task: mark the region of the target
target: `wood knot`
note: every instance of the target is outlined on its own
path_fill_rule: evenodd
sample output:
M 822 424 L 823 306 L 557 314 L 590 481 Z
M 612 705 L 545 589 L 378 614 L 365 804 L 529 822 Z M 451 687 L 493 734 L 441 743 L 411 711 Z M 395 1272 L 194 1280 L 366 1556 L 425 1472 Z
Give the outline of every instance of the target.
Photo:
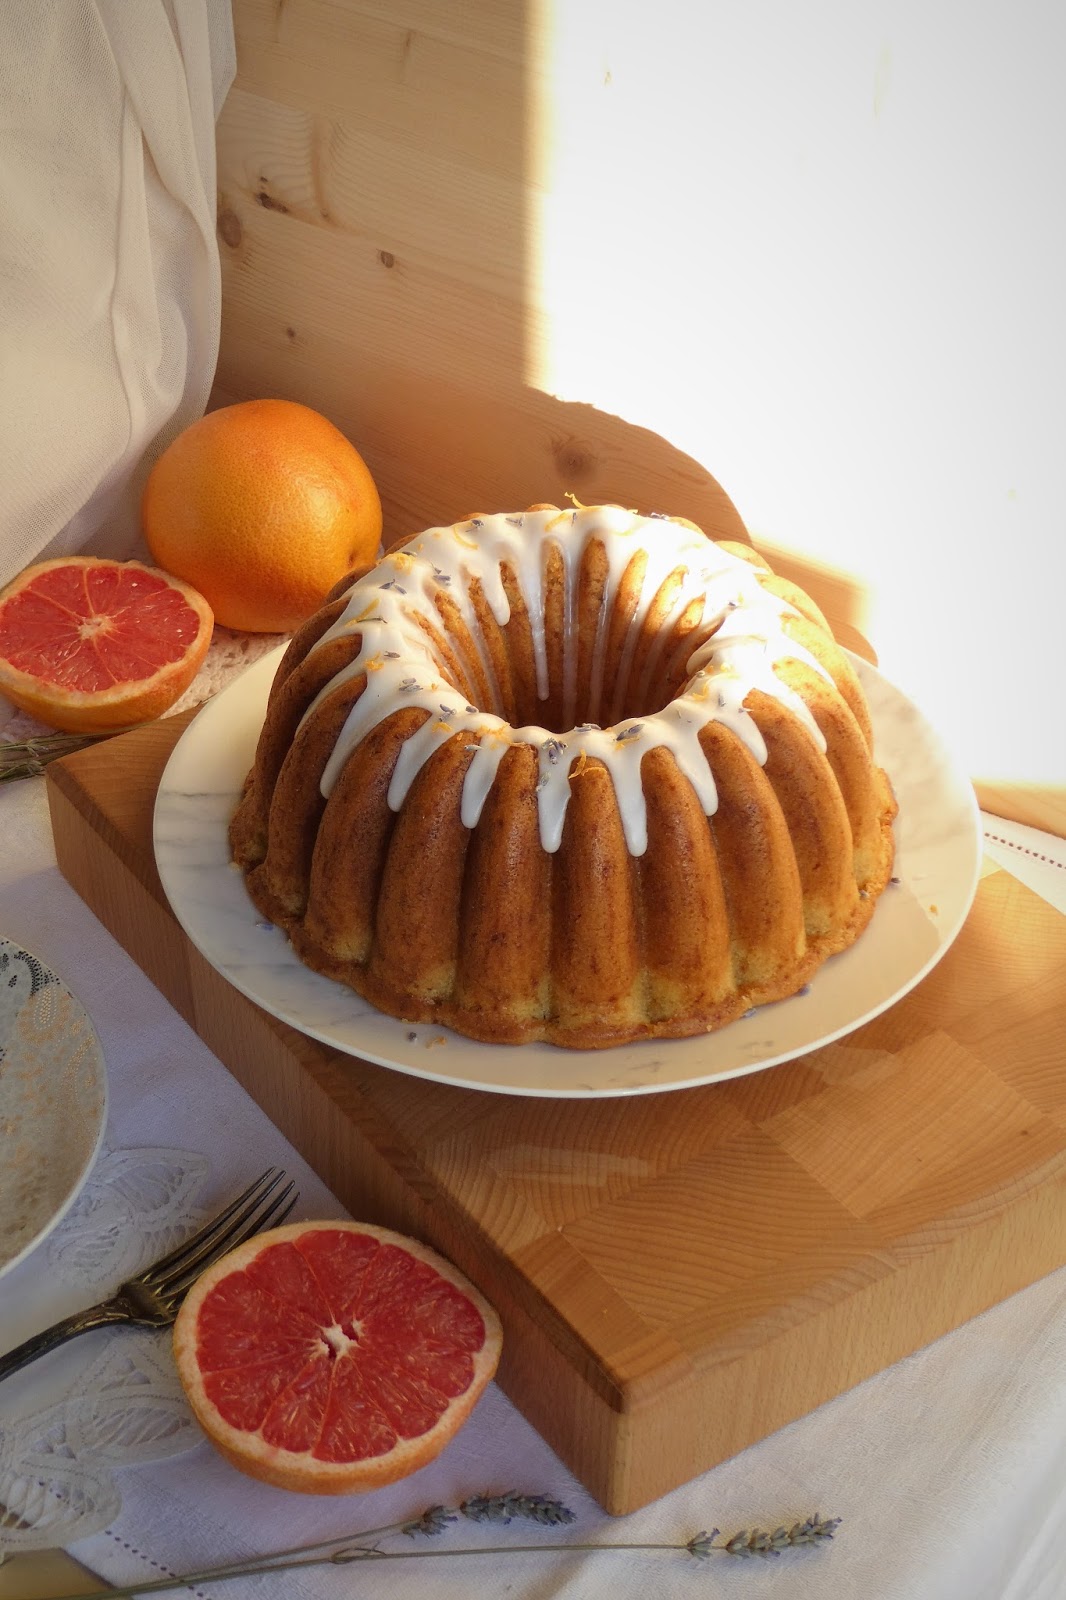
M 588 478 L 596 469 L 596 459 L 589 447 L 578 439 L 570 438 L 554 442 L 552 447 L 560 477 L 568 484 L 581 481 Z
M 267 209 L 273 210 L 287 215 L 290 209 L 282 202 L 274 197 L 265 189 L 261 189 L 256 193 L 255 198 L 258 204 Z
M 386 269 L 394 267 L 395 263 L 395 257 L 393 253 L 383 249 L 379 251 L 379 260 Z
M 232 249 L 240 245 L 242 238 L 242 229 L 240 221 L 235 212 L 227 208 L 220 212 L 217 225 L 220 236 L 225 244 Z

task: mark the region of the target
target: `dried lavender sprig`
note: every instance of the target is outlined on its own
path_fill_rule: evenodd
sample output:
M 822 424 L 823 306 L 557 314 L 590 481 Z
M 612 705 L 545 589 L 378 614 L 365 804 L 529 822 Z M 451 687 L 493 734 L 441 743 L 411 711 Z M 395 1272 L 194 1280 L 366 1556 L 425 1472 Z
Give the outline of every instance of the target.
M 437 1505 L 427 1509 L 420 1517 L 401 1526 L 399 1531 L 410 1538 L 418 1535 L 435 1536 L 443 1532 L 446 1526 L 459 1520 L 456 1512 L 442 1505 Z
M 458 1507 L 461 1514 L 470 1520 L 508 1523 L 514 1518 L 526 1519 L 550 1526 L 571 1523 L 576 1520 L 575 1514 L 559 1501 L 543 1495 L 525 1495 L 512 1492 L 493 1496 L 476 1496 L 468 1498 Z
M 380 1554 L 375 1544 L 354 1545 L 353 1540 L 372 1541 L 394 1534 L 416 1535 L 420 1532 L 430 1534 L 443 1530 L 443 1521 L 457 1521 L 457 1516 L 444 1507 L 430 1507 L 420 1518 L 369 1529 L 354 1535 L 349 1534 L 303 1546 L 287 1548 L 259 1558 L 241 1560 L 177 1577 L 164 1578 L 107 1591 L 116 1600 L 127 1600 L 131 1597 L 189 1587 L 209 1581 L 213 1582 L 323 1564 L 343 1564 L 354 1559 L 356 1555 L 369 1556 Z M 99 1600 L 97 1595 L 70 1596 L 70 1600 Z M 442 1527 L 433 1526 L 439 1516 Z
M 566 1542 L 554 1545 L 490 1545 L 414 1550 L 382 1550 L 378 1541 L 391 1534 L 436 1536 L 461 1515 L 475 1521 L 508 1522 L 517 1516 L 549 1525 L 573 1521 L 575 1516 L 562 1503 L 547 1496 L 508 1494 L 471 1497 L 457 1508 L 432 1506 L 421 1517 L 306 1546 L 279 1551 L 273 1555 L 108 1591 L 118 1600 L 239 1577 L 257 1576 L 320 1565 L 345 1565 L 361 1561 L 424 1559 L 490 1555 L 600 1553 L 624 1551 L 684 1551 L 702 1560 L 716 1553 L 739 1556 L 780 1554 L 786 1548 L 830 1540 L 841 1519 L 822 1520 L 817 1513 L 787 1530 L 783 1526 L 770 1533 L 757 1529 L 744 1529 L 724 1543 L 719 1543 L 719 1529 L 699 1533 L 686 1542 Z M 95 1600 L 94 1596 L 78 1595 L 69 1600 Z
M 720 1547 L 726 1554 L 741 1557 L 758 1556 L 776 1556 L 788 1548 L 830 1540 L 840 1523 L 840 1518 L 823 1520 L 817 1512 L 813 1516 L 788 1528 L 781 1526 L 770 1532 L 756 1528 L 741 1530 Z
M 50 735 L 33 736 L 23 740 L 0 742 L 0 783 L 41 775 L 49 762 L 85 747 L 111 735 L 86 735 L 57 733 Z

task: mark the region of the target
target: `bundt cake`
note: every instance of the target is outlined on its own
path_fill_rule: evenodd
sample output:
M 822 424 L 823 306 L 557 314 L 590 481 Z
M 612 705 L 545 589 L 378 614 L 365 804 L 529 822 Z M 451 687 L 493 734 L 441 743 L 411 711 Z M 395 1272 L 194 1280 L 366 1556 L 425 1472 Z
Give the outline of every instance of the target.
M 342 588 L 292 639 L 276 674 L 253 766 L 231 825 L 231 847 L 257 908 L 288 932 L 299 958 L 401 1019 L 445 1024 L 476 1040 L 588 1048 L 713 1031 L 759 1004 L 795 994 L 823 961 L 858 938 L 892 872 L 894 795 L 872 757 L 869 712 L 856 673 L 815 604 L 743 545 L 711 542 L 694 524 L 610 507 L 534 507 L 523 513 L 479 516 L 418 535 Z

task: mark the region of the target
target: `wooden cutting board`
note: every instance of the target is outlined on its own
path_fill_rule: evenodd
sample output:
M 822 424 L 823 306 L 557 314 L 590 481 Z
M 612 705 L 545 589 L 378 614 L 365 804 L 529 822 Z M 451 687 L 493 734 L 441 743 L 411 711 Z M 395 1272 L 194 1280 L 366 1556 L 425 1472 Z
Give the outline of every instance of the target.
M 500 1385 L 609 1512 L 626 1513 L 688 1480 L 1066 1262 L 1066 920 L 1004 871 L 987 868 L 969 922 L 948 955 L 911 995 L 851 1036 L 792 1063 L 719 1085 L 632 1099 L 557 1101 L 483 1094 L 400 1075 L 331 1050 L 279 1023 L 231 988 L 192 948 L 168 909 L 154 866 L 151 829 L 157 779 L 187 718 L 173 718 L 50 765 L 47 783 L 58 862 L 72 886 L 355 1216 L 423 1237 L 459 1265 L 499 1309 L 506 1330 Z

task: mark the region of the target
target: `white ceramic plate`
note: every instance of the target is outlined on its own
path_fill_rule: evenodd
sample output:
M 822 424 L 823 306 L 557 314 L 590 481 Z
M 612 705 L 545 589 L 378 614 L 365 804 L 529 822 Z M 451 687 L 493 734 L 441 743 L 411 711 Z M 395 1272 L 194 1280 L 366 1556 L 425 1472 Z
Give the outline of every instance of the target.
M 10 940 L 0 938 L 0 1220 L 0 1275 L 16 1265 L 60 1222 L 86 1181 L 99 1148 L 106 1120 L 106 1071 L 101 1048 L 88 1015 L 64 982 L 38 958 Z
M 161 781 L 155 809 L 155 855 L 163 885 L 178 920 L 196 947 L 234 986 L 274 1016 L 335 1048 L 415 1076 L 482 1090 L 533 1096 L 579 1097 L 635 1095 L 694 1086 L 764 1069 L 824 1045 L 883 1011 L 920 981 L 951 946 L 973 902 L 980 866 L 979 818 L 972 787 L 951 765 L 939 740 L 917 708 L 866 663 L 854 658 L 870 704 L 879 761 L 890 774 L 901 809 L 896 825 L 898 880 L 882 896 L 870 925 L 856 944 L 821 967 L 806 994 L 757 1010 L 714 1034 L 676 1041 L 649 1041 L 597 1051 L 573 1051 L 542 1044 L 512 1046 L 475 1043 L 439 1026 L 409 1024 L 384 1015 L 345 987 L 310 971 L 299 962 L 283 932 L 264 922 L 246 894 L 241 874 L 229 861 L 227 827 L 255 748 L 280 650 L 261 659 L 198 714 L 175 747 Z

